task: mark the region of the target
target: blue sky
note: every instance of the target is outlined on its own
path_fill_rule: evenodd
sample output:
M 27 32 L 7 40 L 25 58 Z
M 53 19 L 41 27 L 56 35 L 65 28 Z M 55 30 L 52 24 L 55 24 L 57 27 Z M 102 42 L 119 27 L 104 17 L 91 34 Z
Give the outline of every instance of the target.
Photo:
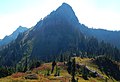
M 19 25 L 24 26 L 29 28 L 35 25 L 40 19 L 45 17 L 47 15 L 52 11 L 56 9 L 64 2 L 65 2 L 71 5 L 76 14 L 78 18 L 80 23 L 82 23 L 91 28 L 99 28 L 111 30 L 120 30 L 120 0 L 0 0 L 0 38 L 2 38 L 6 35 L 8 35 L 12 33 Z

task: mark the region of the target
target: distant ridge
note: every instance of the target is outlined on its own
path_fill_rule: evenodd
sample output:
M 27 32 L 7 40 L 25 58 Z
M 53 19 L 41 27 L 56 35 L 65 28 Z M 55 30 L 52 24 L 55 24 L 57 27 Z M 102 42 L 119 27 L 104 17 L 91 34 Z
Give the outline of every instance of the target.
M 87 36 L 92 37 L 93 36 L 99 40 L 97 41 L 104 41 L 113 45 L 114 46 L 115 46 L 120 49 L 120 38 L 119 40 L 120 36 L 120 31 L 111 31 L 103 29 L 95 29 L 89 28 L 83 24 L 79 24 L 81 25 L 79 26 L 82 33 Z
M 11 34 L 12 35 L 6 36 L 2 39 L 0 41 L 0 46 L 2 46 L 6 45 L 12 41 L 16 39 L 19 34 L 25 32 L 27 29 L 28 31 L 28 28 L 20 26 Z

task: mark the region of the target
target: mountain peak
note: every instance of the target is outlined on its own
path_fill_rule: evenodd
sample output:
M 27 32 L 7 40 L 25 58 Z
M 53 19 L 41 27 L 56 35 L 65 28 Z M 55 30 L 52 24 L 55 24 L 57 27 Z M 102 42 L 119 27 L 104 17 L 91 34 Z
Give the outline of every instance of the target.
M 48 19 L 49 19 L 51 23 L 51 20 L 56 22 L 56 19 L 58 23 L 62 22 L 67 23 L 75 24 L 79 22 L 77 17 L 76 17 L 75 13 L 70 5 L 66 3 L 62 3 L 62 5 L 58 7 L 55 11 L 51 12 L 48 16 L 43 19 L 43 21 L 45 21 L 47 20 L 48 23 Z M 45 19 L 46 20 L 44 20 L 44 19 Z
M 78 22 L 78 18 L 76 17 L 75 13 L 70 5 L 66 3 L 61 3 L 63 4 L 59 7 L 58 8 L 56 11 L 56 13 L 59 13 L 59 15 L 63 16 L 64 19 L 67 19 L 71 21 Z
M 16 35 L 18 35 L 18 34 L 23 32 L 27 30 L 28 30 L 28 28 L 20 26 L 10 35 L 14 36 L 13 35 L 17 37 Z
M 61 3 L 63 4 L 60 6 L 65 7 L 71 8 L 72 7 L 68 4 L 64 2 L 65 3 Z
M 62 3 L 62 5 L 58 7 L 58 9 L 56 11 L 60 11 L 61 13 L 63 13 L 63 14 L 67 14 L 68 16 L 69 14 L 75 14 L 71 6 L 68 4 L 67 3 Z M 68 14 L 68 13 L 70 13 Z

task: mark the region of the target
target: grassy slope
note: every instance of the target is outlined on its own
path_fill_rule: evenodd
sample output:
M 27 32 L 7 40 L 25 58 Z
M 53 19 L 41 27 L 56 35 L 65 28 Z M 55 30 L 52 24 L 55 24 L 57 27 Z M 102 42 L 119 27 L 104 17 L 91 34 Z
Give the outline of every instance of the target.
M 29 73 L 17 73 L 7 77 L 3 78 L 0 79 L 0 82 L 69 82 L 70 79 L 71 81 L 71 76 L 69 73 L 68 75 L 67 68 L 63 63 L 57 63 L 58 67 L 59 69 L 60 67 L 60 76 L 55 77 L 54 75 L 55 73 L 55 69 L 54 71 L 51 75 L 50 73 L 50 76 L 45 76 L 45 75 L 47 72 L 47 70 L 51 70 L 51 63 L 46 63 L 44 64 L 43 65 L 39 67 L 34 69 L 31 73 L 36 74 L 37 74 L 39 78 L 37 80 L 33 80 L 25 79 L 25 76 Z M 113 78 L 113 80 L 109 78 L 103 73 L 98 69 L 97 65 L 96 65 L 91 62 L 92 60 L 93 59 L 85 58 L 83 59 L 76 57 L 76 63 L 84 65 L 87 65 L 88 68 L 97 72 L 102 76 L 105 78 L 107 77 L 108 78 L 108 82 L 114 82 L 112 81 L 116 82 Z M 76 78 L 79 78 L 78 82 L 105 82 L 105 81 L 104 79 L 99 77 L 95 78 L 89 78 L 89 80 L 84 80 L 82 77 L 82 75 L 76 75 Z
M 108 82 L 117 82 L 116 80 L 110 77 L 106 76 L 104 73 L 101 72 L 99 69 L 98 66 L 92 63 L 92 61 L 93 59 L 90 59 L 90 58 L 83 58 L 82 60 L 81 58 L 78 57 L 76 57 L 76 63 L 83 64 L 83 65 L 86 65 L 89 69 L 98 72 L 100 75 L 103 76 L 103 77 L 108 79 Z M 105 82 L 105 79 L 101 79 L 101 78 L 93 78 L 95 80 L 95 82 Z M 94 81 L 90 81 L 90 78 L 88 82 L 94 82 Z M 92 78 L 91 78 L 92 79 Z

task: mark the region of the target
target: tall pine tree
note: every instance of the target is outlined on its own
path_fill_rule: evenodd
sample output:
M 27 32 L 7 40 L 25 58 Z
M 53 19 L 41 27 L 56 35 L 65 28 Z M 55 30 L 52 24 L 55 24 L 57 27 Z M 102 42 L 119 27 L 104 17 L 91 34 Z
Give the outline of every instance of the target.
M 76 68 L 75 61 L 75 57 L 72 62 L 72 82 L 76 82 L 75 77 Z

